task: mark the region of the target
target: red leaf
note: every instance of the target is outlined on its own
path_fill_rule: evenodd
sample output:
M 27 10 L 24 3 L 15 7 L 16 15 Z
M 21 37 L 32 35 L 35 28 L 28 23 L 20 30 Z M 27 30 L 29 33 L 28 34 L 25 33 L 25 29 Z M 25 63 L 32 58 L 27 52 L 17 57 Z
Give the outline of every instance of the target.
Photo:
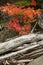
M 31 5 L 36 6 L 36 1 L 34 0 L 32 0 Z

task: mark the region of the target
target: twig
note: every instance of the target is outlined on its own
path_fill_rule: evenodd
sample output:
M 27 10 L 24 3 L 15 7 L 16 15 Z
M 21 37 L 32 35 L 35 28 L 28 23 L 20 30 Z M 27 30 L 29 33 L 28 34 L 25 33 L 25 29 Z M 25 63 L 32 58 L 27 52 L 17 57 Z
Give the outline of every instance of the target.
M 37 22 L 36 22 L 30 33 L 34 33 L 33 32 L 37 24 Z

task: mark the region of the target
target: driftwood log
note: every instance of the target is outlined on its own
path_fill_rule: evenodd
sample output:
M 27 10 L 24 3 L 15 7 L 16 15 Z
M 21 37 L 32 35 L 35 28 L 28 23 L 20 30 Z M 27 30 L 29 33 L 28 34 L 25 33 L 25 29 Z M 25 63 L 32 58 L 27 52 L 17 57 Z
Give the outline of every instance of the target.
M 27 52 L 25 51 L 30 50 L 40 46 L 43 45 L 43 41 L 39 41 L 41 42 L 33 42 L 38 44 L 28 47 L 16 52 L 12 52 L 2 56 L 0 56 L 0 60 L 5 59 L 11 56 L 13 56 L 17 54 Z M 42 51 L 42 53 L 43 53 L 43 52 Z
M 40 40 L 43 40 L 43 34 L 28 34 L 30 35 L 25 35 L 18 37 L 14 39 L 12 39 L 8 41 L 1 43 L 0 44 L 0 54 L 1 54 L 8 51 L 12 50 L 12 49 L 17 47 L 27 42 L 32 42 Z
M 12 39 L 8 41 L 1 43 L 0 44 L 0 54 L 2 54 L 13 49 L 18 48 L 23 44 L 26 44 L 24 43 L 29 42 L 27 47 L 23 48 L 20 50 L 15 52 L 11 52 L 7 54 L 0 56 L 0 60 L 5 59 L 11 56 L 15 56 L 16 54 L 23 53 L 27 51 L 35 48 L 41 46 L 43 46 L 43 34 L 28 34 L 30 35 L 25 35 L 18 37 L 14 39 Z M 37 43 L 37 41 L 38 41 L 38 42 Z M 29 46 L 29 44 L 30 44 L 30 45 Z M 43 50 L 42 49 L 42 51 L 43 51 Z M 43 55 L 43 52 L 42 53 Z

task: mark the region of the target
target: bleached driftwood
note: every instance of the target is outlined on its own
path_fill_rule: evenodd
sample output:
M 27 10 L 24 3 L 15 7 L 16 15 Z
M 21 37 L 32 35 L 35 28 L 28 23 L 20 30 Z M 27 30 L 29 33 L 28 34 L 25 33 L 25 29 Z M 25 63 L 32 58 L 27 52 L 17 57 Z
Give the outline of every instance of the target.
M 12 50 L 12 49 L 17 47 L 25 43 L 26 42 L 31 42 L 36 41 L 40 39 L 43 39 L 43 34 L 31 34 L 27 35 L 24 35 L 11 40 L 1 43 L 0 44 L 0 54 L 1 54 L 10 50 Z
M 40 57 L 38 56 L 43 55 L 43 48 L 39 49 L 36 50 L 30 52 L 32 53 L 27 53 L 20 57 L 19 58 L 19 59 L 28 58 L 33 58 L 31 57 L 35 58 Z
M 35 48 L 43 45 L 43 41 L 39 41 L 41 42 L 33 42 L 38 44 L 28 47 L 23 49 L 19 51 L 9 53 L 5 55 L 0 56 L 0 60 L 5 59 L 9 57 L 14 56 L 17 54 L 26 52 L 27 50 L 34 49 Z M 43 53 L 43 52 L 42 51 L 42 53 Z
M 25 42 L 31 40 L 34 36 L 35 38 L 35 35 L 31 36 L 32 35 L 23 35 L 25 36 L 21 36 L 14 39 L 12 39 L 8 41 L 1 43 L 0 44 L 0 54 L 7 51 L 11 50 L 11 49 L 16 47 L 19 46 Z
M 33 60 L 26 59 L 24 60 L 19 60 L 15 61 L 17 60 L 12 60 L 13 63 L 20 63 L 29 62 Z

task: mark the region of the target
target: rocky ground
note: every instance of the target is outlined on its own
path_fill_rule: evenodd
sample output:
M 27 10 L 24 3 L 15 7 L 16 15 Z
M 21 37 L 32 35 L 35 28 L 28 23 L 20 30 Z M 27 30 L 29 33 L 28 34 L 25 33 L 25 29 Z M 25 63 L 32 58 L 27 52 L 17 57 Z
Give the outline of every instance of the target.
M 30 62 L 28 65 L 43 65 L 43 55 L 39 57 Z

